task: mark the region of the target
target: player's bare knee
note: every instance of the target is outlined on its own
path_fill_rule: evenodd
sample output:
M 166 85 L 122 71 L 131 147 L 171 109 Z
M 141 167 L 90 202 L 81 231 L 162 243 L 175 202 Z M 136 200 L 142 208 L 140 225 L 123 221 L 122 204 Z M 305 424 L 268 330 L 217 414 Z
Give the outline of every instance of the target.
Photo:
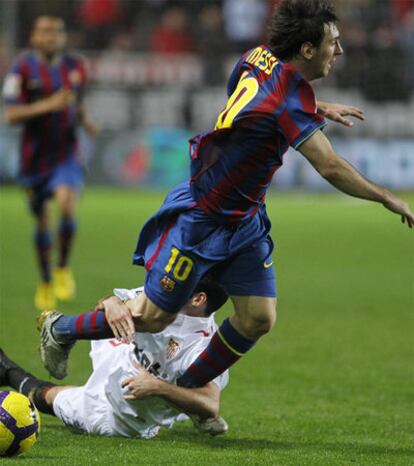
M 249 323 L 248 321 L 249 327 L 249 331 L 253 338 L 257 339 L 266 334 L 270 332 L 274 325 L 275 321 L 275 312 L 260 316 L 252 318 Z
M 250 312 L 245 313 L 242 319 L 242 326 L 247 336 L 253 339 L 259 338 L 267 333 L 269 333 L 275 324 L 276 320 L 276 300 L 269 300 L 262 303 L 262 306 L 252 308 Z

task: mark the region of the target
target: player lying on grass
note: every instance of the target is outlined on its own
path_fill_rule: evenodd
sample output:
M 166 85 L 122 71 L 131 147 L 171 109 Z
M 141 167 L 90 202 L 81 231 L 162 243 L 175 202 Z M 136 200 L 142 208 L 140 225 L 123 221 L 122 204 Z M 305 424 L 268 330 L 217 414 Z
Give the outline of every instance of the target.
M 227 296 L 219 286 L 208 280 L 204 280 L 181 310 L 174 323 L 158 334 L 136 334 L 132 345 L 109 339 L 92 342 L 91 356 L 93 371 L 86 384 L 80 387 L 61 386 L 45 381 L 39 380 L 11 361 L 4 353 L 0 353 L 0 385 L 8 385 L 31 398 L 40 411 L 56 416 L 69 426 L 90 434 L 150 438 L 156 436 L 161 427 L 170 427 L 177 421 L 188 418 L 182 413 L 190 415 L 195 425 L 203 432 L 216 435 L 227 431 L 227 424 L 219 415 L 220 391 L 227 385 L 228 373 L 224 374 L 200 389 L 189 389 L 176 386 L 174 382 L 203 350 L 209 342 L 217 327 L 212 313 L 225 302 Z M 115 290 L 122 299 L 135 297 L 141 290 Z M 49 312 L 42 327 L 57 319 L 56 312 Z M 89 318 L 99 320 L 103 312 L 95 311 Z

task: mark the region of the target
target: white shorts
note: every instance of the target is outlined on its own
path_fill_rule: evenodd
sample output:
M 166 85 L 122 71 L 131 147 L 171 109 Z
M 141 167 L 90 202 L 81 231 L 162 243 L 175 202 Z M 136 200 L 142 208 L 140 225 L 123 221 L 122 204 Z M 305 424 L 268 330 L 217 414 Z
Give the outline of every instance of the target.
M 63 421 L 66 425 L 84 433 L 108 436 L 116 435 L 116 433 L 109 423 L 108 411 L 111 408 L 104 397 L 103 388 L 96 387 L 96 390 L 82 386 L 83 387 L 69 388 L 58 393 L 53 404 L 53 409 L 57 417 Z

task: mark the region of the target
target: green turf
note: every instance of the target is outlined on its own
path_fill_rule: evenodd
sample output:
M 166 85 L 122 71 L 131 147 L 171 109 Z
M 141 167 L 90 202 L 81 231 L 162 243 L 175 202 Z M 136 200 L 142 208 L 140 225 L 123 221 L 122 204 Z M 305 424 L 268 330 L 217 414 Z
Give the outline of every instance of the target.
M 307 195 L 269 195 L 268 206 L 277 247 L 274 259 L 277 266 L 279 302 L 277 327 L 231 370 L 231 382 L 222 397 L 222 413 L 231 426 L 228 435 L 214 439 L 198 435 L 187 422 L 150 441 L 88 437 L 70 432 L 57 420 L 44 415 L 41 437 L 33 449 L 17 460 L 2 460 L 1 464 L 45 464 L 49 465 L 98 464 L 211 464 L 344 465 L 414 465 L 412 444 L 413 424 L 414 232 L 401 225 L 398 218 L 377 205 L 333 195 Z M 129 264 L 138 232 L 143 222 L 159 205 L 163 196 L 134 191 L 119 191 L 87 188 L 80 205 L 79 235 L 73 257 L 73 266 L 79 285 L 78 297 L 73 304 L 60 307 L 67 312 L 87 311 L 97 298 L 108 294 L 113 287 L 133 287 L 142 283 L 143 271 Z M 45 377 L 37 352 L 38 338 L 35 327 L 32 298 L 37 276 L 31 245 L 32 226 L 21 191 L 4 187 L 0 194 L 0 311 L 0 343 L 9 354 L 31 371 Z M 73 352 L 69 383 L 81 384 L 89 374 L 88 345 L 82 342 Z M 404 196 L 414 207 L 414 196 Z M 217 318 L 221 321 L 227 311 L 222 311 Z

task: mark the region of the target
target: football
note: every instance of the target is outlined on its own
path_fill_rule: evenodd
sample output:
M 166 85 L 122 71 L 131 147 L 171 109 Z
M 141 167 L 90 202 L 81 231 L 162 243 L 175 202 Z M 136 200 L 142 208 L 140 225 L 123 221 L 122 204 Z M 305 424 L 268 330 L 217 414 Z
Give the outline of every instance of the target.
M 29 450 L 36 441 L 40 430 L 40 419 L 38 411 L 30 400 L 25 396 L 19 393 L 11 391 L 0 391 L 0 456 L 16 456 Z

